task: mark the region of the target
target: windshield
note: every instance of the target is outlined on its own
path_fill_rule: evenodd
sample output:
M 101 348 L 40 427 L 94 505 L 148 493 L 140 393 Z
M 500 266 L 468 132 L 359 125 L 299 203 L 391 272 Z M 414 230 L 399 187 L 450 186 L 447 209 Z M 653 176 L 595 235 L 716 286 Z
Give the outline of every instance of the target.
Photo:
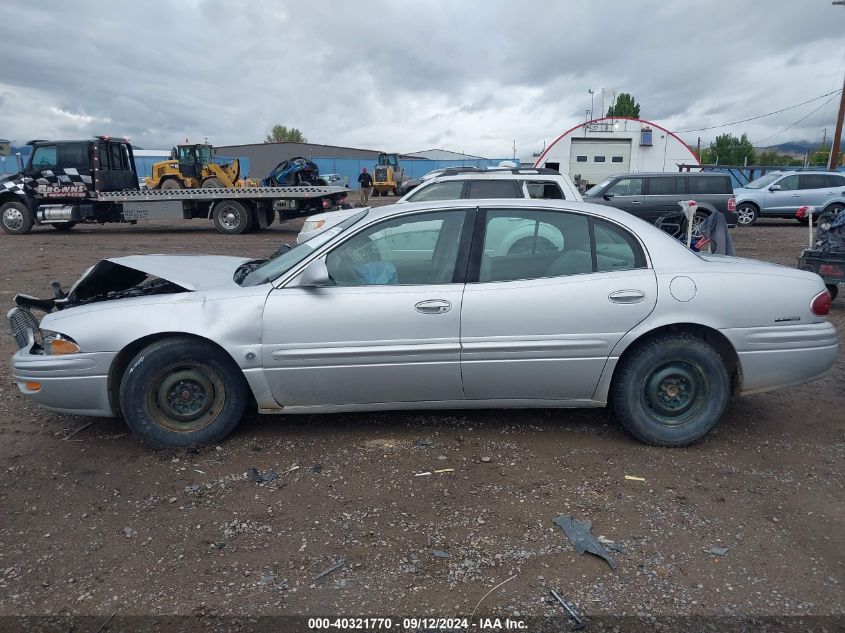
M 760 177 L 745 185 L 745 188 L 754 189 L 761 189 L 766 187 L 770 184 L 777 179 L 783 175 L 780 173 L 771 173 Z
M 590 189 L 585 192 L 584 197 L 594 196 L 598 194 L 602 190 L 611 182 L 611 179 L 607 179 L 590 188 Z
M 307 257 L 318 248 L 355 224 L 367 215 L 368 210 L 363 210 L 338 224 L 318 234 L 306 241 L 266 261 L 246 275 L 240 284 L 242 286 L 255 286 L 270 282 L 283 274 Z

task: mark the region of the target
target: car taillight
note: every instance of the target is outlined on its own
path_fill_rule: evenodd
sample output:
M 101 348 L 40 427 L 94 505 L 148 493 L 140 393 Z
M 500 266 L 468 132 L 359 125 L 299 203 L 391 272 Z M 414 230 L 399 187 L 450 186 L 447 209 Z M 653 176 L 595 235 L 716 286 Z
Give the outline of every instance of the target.
M 727 210 L 731 212 L 735 211 L 736 207 L 736 203 L 735 198 L 734 196 L 731 196 L 728 201 L 727 206 Z
M 810 306 L 812 313 L 817 316 L 828 316 L 831 305 L 831 300 L 830 295 L 826 289 L 814 297 Z
M 821 264 L 819 270 L 819 275 L 823 276 L 832 277 L 843 277 L 844 274 L 842 269 L 838 265 L 832 264 Z

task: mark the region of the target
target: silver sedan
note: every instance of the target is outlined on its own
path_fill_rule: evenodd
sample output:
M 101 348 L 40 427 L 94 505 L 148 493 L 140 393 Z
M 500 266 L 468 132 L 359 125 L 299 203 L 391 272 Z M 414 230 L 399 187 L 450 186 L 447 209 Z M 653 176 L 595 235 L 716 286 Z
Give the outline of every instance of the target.
M 720 420 L 731 396 L 774 390 L 812 380 L 829 370 L 838 352 L 835 328 L 824 318 L 831 302 L 820 277 L 812 273 L 752 260 L 697 254 L 649 224 L 616 209 L 579 202 L 508 199 L 416 203 L 360 210 L 304 243 L 259 260 L 217 256 L 130 256 L 99 261 L 69 291 L 49 300 L 20 295 L 8 317 L 20 348 L 12 359 L 12 373 L 21 393 L 50 410 L 92 416 L 121 416 L 136 434 L 155 448 L 217 442 L 234 430 L 248 406 L 264 413 L 283 413 L 499 407 L 612 407 L 617 420 L 635 437 L 658 446 L 681 446 L 701 438 Z

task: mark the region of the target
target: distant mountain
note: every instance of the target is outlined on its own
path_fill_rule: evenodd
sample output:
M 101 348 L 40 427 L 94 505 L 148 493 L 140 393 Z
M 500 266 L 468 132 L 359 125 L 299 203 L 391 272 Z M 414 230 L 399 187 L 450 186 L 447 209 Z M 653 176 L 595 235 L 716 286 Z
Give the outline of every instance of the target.
M 808 141 L 796 141 L 794 142 L 787 142 L 770 146 L 755 148 L 759 150 L 772 150 L 791 155 L 803 156 L 809 151 L 817 150 L 819 144 Z

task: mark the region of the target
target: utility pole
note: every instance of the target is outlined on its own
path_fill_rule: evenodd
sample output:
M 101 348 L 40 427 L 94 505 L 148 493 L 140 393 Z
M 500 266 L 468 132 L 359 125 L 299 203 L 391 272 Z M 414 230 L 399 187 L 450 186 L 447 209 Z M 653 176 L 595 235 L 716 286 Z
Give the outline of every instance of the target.
M 829 158 L 828 169 L 835 169 L 838 164 L 843 125 L 843 120 L 845 117 L 845 80 L 843 80 L 843 89 L 840 95 L 840 102 L 837 120 L 834 134 L 832 140 L 832 145 Z

